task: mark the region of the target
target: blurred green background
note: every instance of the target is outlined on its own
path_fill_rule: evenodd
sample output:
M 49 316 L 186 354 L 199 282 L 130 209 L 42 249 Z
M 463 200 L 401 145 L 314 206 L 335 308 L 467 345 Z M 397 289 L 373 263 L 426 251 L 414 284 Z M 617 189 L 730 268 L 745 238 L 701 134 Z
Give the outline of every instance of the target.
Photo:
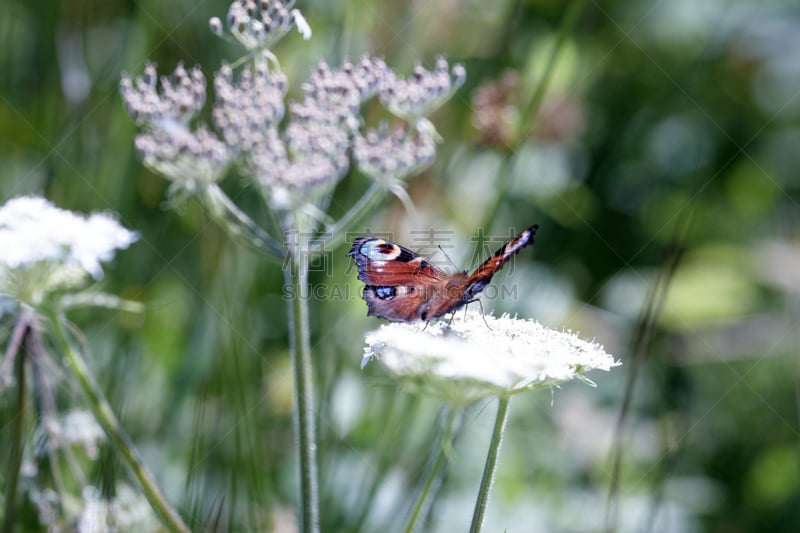
M 470 268 L 513 230 L 540 223 L 537 243 L 494 279 L 512 295 L 483 298 L 485 310 L 508 311 L 596 339 L 625 363 L 613 372 L 592 374 L 597 390 L 573 382 L 553 392 L 522 395 L 514 400 L 486 525 L 486 531 L 601 531 L 613 465 L 612 445 L 630 371 L 638 369 L 623 430 L 618 509 L 620 531 L 800 531 L 800 475 L 798 330 L 800 311 L 800 7 L 796 1 L 552 1 L 298 2 L 315 35 L 307 43 L 294 31 L 274 50 L 289 78 L 291 99 L 318 58 L 337 66 L 343 56 L 380 55 L 402 75 L 418 60 L 430 67 L 439 52 L 467 67 L 467 83 L 432 119 L 444 139 L 434 166 L 408 183 L 418 213 L 413 218 L 391 197 L 352 233 L 387 232 L 411 248 L 424 249 L 417 231 L 446 230 L 445 249 L 459 268 Z M 103 289 L 147 304 L 145 316 L 88 310 L 71 315 L 90 343 L 92 365 L 121 418 L 170 497 L 196 530 L 292 530 L 297 484 L 291 421 L 292 390 L 281 266 L 232 243 L 194 204 L 178 212 L 163 207 L 168 182 L 143 168 L 132 147 L 136 131 L 117 94 L 120 72 L 140 73 L 148 59 L 168 74 L 178 61 L 202 66 L 207 76 L 241 51 L 209 34 L 207 19 L 227 13 L 226 1 L 3 1 L 0 10 L 0 199 L 42 193 L 63 209 L 113 211 L 142 238 L 109 265 Z M 437 434 L 439 402 L 404 392 L 372 370 L 360 371 L 364 332 L 380 324 L 367 313 L 344 245 L 325 253 L 323 266 L 313 273 L 312 336 L 317 388 L 323 531 L 398 530 Z M 471 407 L 425 530 L 464 531 L 469 523 L 495 409 L 491 403 Z M 640 317 L 659 271 L 670 256 L 680 258 L 651 336 L 634 365 L 634 340 L 644 332 Z M 538 114 L 522 132 L 514 126 L 539 83 L 569 9 L 581 9 L 575 26 L 562 43 Z M 359 198 L 369 181 L 353 171 L 338 187 L 330 212 L 340 214 Z M 129 475 L 112 453 L 104 453 L 91 470 L 93 484 L 106 487 Z M 261 200 L 232 174 L 225 182 L 245 210 L 263 220 Z M 483 251 L 471 239 L 481 227 L 492 239 Z M 35 512 L 30 508 L 21 530 L 35 529 Z M 66 393 L 63 404 L 80 404 L 79 394 Z

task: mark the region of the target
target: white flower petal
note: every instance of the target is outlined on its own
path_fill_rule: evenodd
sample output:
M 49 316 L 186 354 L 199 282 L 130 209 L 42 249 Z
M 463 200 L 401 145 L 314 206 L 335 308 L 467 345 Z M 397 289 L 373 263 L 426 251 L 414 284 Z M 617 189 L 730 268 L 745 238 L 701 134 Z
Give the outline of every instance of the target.
M 80 266 L 95 278 L 103 277 L 100 262 L 111 260 L 116 249 L 125 249 L 138 238 L 136 233 L 128 231 L 109 215 L 96 213 L 88 217 L 55 207 L 42 197 L 20 197 L 10 200 L 0 207 L 0 247 L 3 251 L 0 261 L 0 265 L 13 268 L 41 261 L 55 261 Z
M 300 33 L 304 40 L 309 40 L 312 35 L 312 31 L 309 25 L 299 9 L 293 9 L 291 12 L 293 16 L 296 27 L 299 33 Z
M 575 334 L 547 328 L 532 320 L 521 320 L 504 315 L 498 318 L 490 316 L 483 317 L 480 313 L 471 312 L 463 319 L 456 317 L 449 328 L 441 321 L 434 324 L 388 324 L 367 335 L 363 366 L 370 359 L 376 359 L 393 374 L 430 384 L 443 380 L 467 385 L 469 398 L 500 394 L 512 394 L 539 387 L 553 386 L 564 381 L 582 377 L 583 372 L 594 369 L 608 370 L 621 363 L 605 352 L 599 344 L 582 340 Z M 447 396 L 452 392 L 452 385 L 445 385 Z

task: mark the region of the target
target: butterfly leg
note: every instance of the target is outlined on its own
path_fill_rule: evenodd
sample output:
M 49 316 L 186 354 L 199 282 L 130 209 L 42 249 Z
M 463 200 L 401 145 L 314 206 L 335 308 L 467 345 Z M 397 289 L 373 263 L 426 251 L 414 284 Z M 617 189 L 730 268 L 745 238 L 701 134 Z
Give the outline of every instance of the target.
M 471 303 L 477 302 L 479 305 L 481 310 L 481 314 L 483 319 L 486 326 L 489 330 L 492 330 L 485 318 L 485 312 L 480 299 L 476 298 L 473 299 L 468 301 L 467 301 L 465 305 L 465 319 L 466 317 L 466 310 L 467 306 Z
M 452 325 L 456 311 L 454 310 L 451 314 L 448 323 L 448 327 L 449 329 Z

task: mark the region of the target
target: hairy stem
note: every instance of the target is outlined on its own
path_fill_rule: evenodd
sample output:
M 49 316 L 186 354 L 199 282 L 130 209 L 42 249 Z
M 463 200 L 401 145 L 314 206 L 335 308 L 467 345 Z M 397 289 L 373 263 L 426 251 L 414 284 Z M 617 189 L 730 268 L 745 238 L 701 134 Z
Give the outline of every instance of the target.
M 313 372 L 311 357 L 309 311 L 308 258 L 301 244 L 292 253 L 291 267 L 284 269 L 285 281 L 293 296 L 288 301 L 290 324 L 290 344 L 293 367 L 295 398 L 295 406 L 293 420 L 295 440 L 298 447 L 300 476 L 300 499 L 299 503 L 301 520 L 300 531 L 306 533 L 319 531 L 319 511 L 318 476 L 316 458 L 316 425 L 314 413 Z
M 495 423 L 485 464 L 483 474 L 470 528 L 470 533 L 476 533 L 480 531 L 483 525 L 485 511 L 488 503 L 491 487 L 493 483 L 497 464 L 497 460 L 500 450 L 505 426 L 507 421 L 509 401 L 508 397 L 502 396 L 499 399 Z
M 96 419 L 106 433 L 116 450 L 123 458 L 138 480 L 147 500 L 166 528 L 173 532 L 190 532 L 188 528 L 160 490 L 155 479 L 143 462 L 137 449 L 119 422 L 111 407 L 82 357 L 67 339 L 61 324 L 61 318 L 54 313 L 50 317 L 56 340 L 67 359 L 89 401 L 90 407 Z

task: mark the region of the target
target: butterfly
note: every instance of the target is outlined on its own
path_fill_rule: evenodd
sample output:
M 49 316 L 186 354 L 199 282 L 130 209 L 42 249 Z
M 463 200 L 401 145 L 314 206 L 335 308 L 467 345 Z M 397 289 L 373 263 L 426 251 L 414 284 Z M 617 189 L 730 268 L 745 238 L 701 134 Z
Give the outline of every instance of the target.
M 423 257 L 409 249 L 389 241 L 373 236 L 364 236 L 356 238 L 348 254 L 357 262 L 358 279 L 365 283 L 362 296 L 368 306 L 368 315 L 386 319 L 390 321 L 411 323 L 419 320 L 428 321 L 441 317 L 477 300 L 476 296 L 489 284 L 494 274 L 500 270 L 510 258 L 527 245 L 533 244 L 538 225 L 533 225 L 504 245 L 470 274 L 465 271 L 449 275 L 436 267 Z

